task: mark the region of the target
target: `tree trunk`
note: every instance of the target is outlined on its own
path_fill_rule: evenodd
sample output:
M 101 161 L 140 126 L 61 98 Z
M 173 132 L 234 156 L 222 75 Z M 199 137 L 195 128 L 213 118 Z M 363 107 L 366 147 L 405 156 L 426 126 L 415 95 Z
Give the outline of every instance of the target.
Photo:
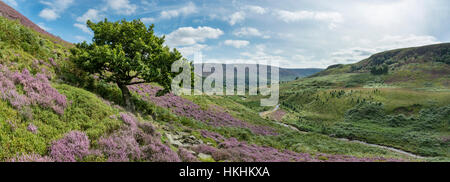
M 123 103 L 126 109 L 127 109 L 133 112 L 134 110 L 135 112 L 135 108 L 134 104 L 131 99 L 131 93 L 128 88 L 127 85 L 119 84 L 118 85 L 121 90 L 122 94 Z

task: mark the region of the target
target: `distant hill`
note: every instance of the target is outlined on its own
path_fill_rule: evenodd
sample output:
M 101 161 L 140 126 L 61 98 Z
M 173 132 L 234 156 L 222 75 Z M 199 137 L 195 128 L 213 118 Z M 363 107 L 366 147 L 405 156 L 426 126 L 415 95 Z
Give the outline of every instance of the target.
M 17 11 L 11 7 L 7 5 L 7 4 L 0 0 L 0 16 L 2 16 L 11 20 L 18 20 L 21 24 L 34 30 L 42 34 L 50 37 L 56 41 L 60 43 L 66 44 L 70 44 L 59 37 L 52 34 L 44 30 Z
M 324 69 L 316 68 L 312 68 L 296 69 L 284 68 L 280 68 L 280 81 L 292 81 L 296 79 L 297 78 L 301 78 L 310 76 L 315 74 L 323 70 Z
M 299 69 L 285 68 L 279 68 L 279 80 L 282 81 L 292 81 L 296 79 L 297 78 L 302 78 L 310 76 L 323 70 L 324 69 L 316 68 L 306 68 L 302 69 L 298 68 Z M 210 72 L 204 72 L 203 75 L 205 77 L 211 74 Z M 226 64 L 222 64 L 224 72 L 225 72 L 226 68 Z M 245 66 L 245 64 L 235 64 L 241 66 Z M 268 70 L 269 72 L 270 74 L 270 70 Z
M 345 65 L 341 64 L 329 66 L 327 69 L 314 75 L 315 76 L 320 76 L 343 73 L 363 73 L 372 72 L 370 71 L 377 67 L 386 66 L 390 71 L 394 71 L 401 70 L 406 66 L 422 64 L 423 65 L 430 65 L 434 63 L 440 64 L 444 67 L 448 67 L 450 64 L 450 43 L 445 43 L 441 44 L 437 44 L 419 47 L 415 47 L 392 50 L 379 53 L 375 54 L 368 58 L 357 63 L 353 64 Z M 444 72 L 440 71 L 440 73 L 445 74 L 450 74 L 450 69 L 446 69 Z

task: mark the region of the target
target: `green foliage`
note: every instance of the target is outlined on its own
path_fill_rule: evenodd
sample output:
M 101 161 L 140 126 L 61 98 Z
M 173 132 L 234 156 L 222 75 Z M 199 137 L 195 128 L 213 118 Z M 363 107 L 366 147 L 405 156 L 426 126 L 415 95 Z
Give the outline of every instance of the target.
M 433 130 L 437 130 L 450 131 L 450 106 L 445 106 L 447 107 L 434 108 L 430 108 L 422 110 L 419 115 L 418 119 L 420 122 L 415 126 L 418 130 L 422 129 Z
M 98 23 L 87 22 L 88 27 L 92 29 L 94 33 L 93 42 L 89 44 L 85 42 L 76 44 L 76 48 L 71 49 L 72 54 L 71 59 L 79 68 L 89 73 L 97 75 L 103 81 L 116 83 L 122 91 L 125 104 L 129 106 L 130 93 L 126 86 L 135 84 L 155 82 L 164 87 L 164 92 L 170 91 L 171 81 L 178 73 L 171 73 L 171 67 L 174 62 L 181 59 L 181 55 L 176 49 L 170 50 L 168 46 L 164 46 L 164 37 L 157 37 L 154 33 L 154 25 L 147 28 L 140 20 L 135 20 L 128 22 L 124 20 L 117 22 L 108 22 L 106 18 L 105 20 Z
M 56 44 L 49 40 L 46 36 L 42 35 L 27 27 L 21 25 L 19 22 L 10 20 L 6 18 L 0 16 L 0 49 L 12 49 L 17 51 L 16 55 L 19 51 L 23 51 L 37 59 L 47 59 L 51 57 L 58 57 L 63 55 L 64 52 L 59 51 L 63 49 L 63 46 Z M 0 52 L 0 58 L 4 58 L 5 55 Z
M 48 109 L 44 109 L 39 107 L 32 107 L 31 111 L 33 116 L 31 119 L 22 117 L 19 112 L 15 110 L 5 102 L 0 100 L 0 149 L 0 161 L 10 158 L 19 153 L 36 153 L 42 155 L 47 155 L 47 150 L 52 141 L 60 138 L 69 131 L 77 130 L 86 132 L 92 142 L 95 144 L 98 138 L 119 128 L 123 123 L 110 116 L 118 115 L 119 111 L 106 104 L 99 98 L 93 94 L 84 90 L 66 85 L 60 85 L 56 84 L 55 86 L 60 93 L 66 95 L 70 103 L 66 109 L 64 115 L 60 116 Z M 31 123 L 37 127 L 37 133 L 35 134 L 27 130 L 27 126 Z
M 385 112 L 381 103 L 364 102 L 357 105 L 353 108 L 347 111 L 345 118 L 348 120 L 356 121 L 360 120 L 371 119 L 382 118 L 385 116 Z
M 371 73 L 374 75 L 379 75 L 388 74 L 389 68 L 387 64 L 383 64 L 380 66 L 373 66 L 371 69 Z

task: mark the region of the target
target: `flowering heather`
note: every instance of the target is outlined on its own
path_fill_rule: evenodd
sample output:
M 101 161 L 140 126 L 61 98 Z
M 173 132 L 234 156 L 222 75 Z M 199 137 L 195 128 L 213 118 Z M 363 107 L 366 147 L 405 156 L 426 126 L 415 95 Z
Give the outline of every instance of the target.
M 112 134 L 111 136 L 105 137 L 100 138 L 98 142 L 100 149 L 108 158 L 108 162 L 126 162 L 135 160 L 139 160 L 142 156 L 142 152 L 134 134 L 131 130 L 125 130 Z
M 107 157 L 110 162 L 146 161 L 159 162 L 177 162 L 181 161 L 177 154 L 166 145 L 162 143 L 160 138 L 161 136 L 150 123 L 139 123 L 133 115 L 126 113 L 121 113 L 121 118 L 127 125 L 109 136 L 101 137 L 98 142 L 100 150 Z
M 0 98 L 8 101 L 14 108 L 19 109 L 25 106 L 32 105 L 39 105 L 46 108 L 51 108 L 57 113 L 62 115 L 64 112 L 64 110 L 67 106 L 67 101 L 66 96 L 59 94 L 57 90 L 52 87 L 46 75 L 42 74 L 37 74 L 34 78 L 26 68 L 21 73 L 19 72 L 11 73 L 8 68 L 0 64 Z M 16 87 L 17 86 L 22 86 L 22 88 L 25 93 L 25 95 L 20 94 Z
M 193 150 L 194 151 L 198 153 L 211 154 L 215 153 L 220 150 L 218 150 L 218 149 L 208 145 L 203 144 L 199 144 L 201 145 L 198 145 L 192 148 Z
M 291 151 L 287 150 L 281 151 L 277 149 L 270 147 L 259 146 L 252 144 L 248 144 L 245 142 L 241 142 L 234 138 L 230 138 L 220 143 L 217 148 L 216 148 L 202 144 L 192 148 L 195 152 L 200 153 L 209 154 L 217 161 L 247 162 L 322 162 L 355 162 L 386 161 L 390 161 L 394 162 L 400 160 L 392 159 L 387 159 L 379 157 L 377 158 L 358 158 L 351 156 L 337 155 L 319 154 L 315 156 L 305 153 L 298 153 Z M 215 134 L 221 136 L 219 134 Z
M 206 138 L 210 138 L 216 141 L 217 142 L 226 140 L 224 139 L 226 138 L 221 135 L 213 132 L 212 132 L 205 130 L 201 130 L 200 132 L 202 136 Z
M 72 131 L 67 134 L 61 139 L 53 142 L 51 147 L 50 148 L 50 156 L 58 162 L 75 162 L 78 160 L 76 159 L 81 159 L 86 156 L 89 155 L 89 151 L 90 141 L 88 137 L 85 133 L 77 131 Z
M 33 133 L 34 134 L 36 134 L 38 129 L 36 126 L 31 123 L 30 123 L 27 128 L 27 130 Z
M 166 145 L 165 145 L 160 142 L 153 142 L 155 143 L 150 143 L 142 147 L 142 151 L 143 151 L 145 156 L 145 160 L 151 161 L 154 162 L 181 162 L 181 161 L 177 154 Z
M 213 126 L 218 127 L 234 127 L 245 128 L 250 129 L 253 133 L 263 135 L 277 135 L 272 128 L 264 126 L 259 126 L 247 123 L 235 118 L 229 114 L 225 112 L 220 112 L 224 109 L 218 109 L 213 107 L 207 110 L 203 110 L 200 106 L 196 104 L 191 101 L 175 95 L 173 93 L 169 93 L 163 96 L 157 97 L 156 98 L 156 94 L 161 88 L 156 87 L 146 84 L 137 85 L 129 86 L 129 89 L 135 92 L 140 95 L 145 99 L 153 102 L 157 105 L 161 107 L 170 108 L 176 115 L 192 118 L 206 123 Z
M 49 58 L 49 62 L 54 66 L 55 66 L 56 68 L 57 64 L 53 58 Z
M 26 154 L 22 155 L 18 155 L 15 157 L 11 159 L 7 160 L 7 162 L 55 162 L 52 158 L 45 156 L 44 157 L 40 155 L 36 154 Z
M 13 132 L 15 129 L 17 129 L 17 128 L 16 124 L 9 120 L 7 120 L 7 122 Z
M 192 153 L 187 150 L 183 148 L 180 148 L 178 152 L 178 156 L 179 155 L 181 160 L 184 162 L 199 162 L 199 161 Z
M 136 118 L 130 114 L 126 113 L 120 113 L 120 115 L 122 119 L 128 126 L 132 128 L 136 128 L 137 126 Z

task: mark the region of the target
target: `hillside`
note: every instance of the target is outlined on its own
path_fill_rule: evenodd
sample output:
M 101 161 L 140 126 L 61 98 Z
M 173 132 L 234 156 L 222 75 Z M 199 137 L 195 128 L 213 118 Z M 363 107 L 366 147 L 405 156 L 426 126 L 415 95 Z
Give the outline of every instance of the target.
M 449 141 L 450 131 L 450 68 L 449 64 L 450 43 L 388 51 L 376 54 L 358 63 L 347 65 L 335 65 L 310 77 L 282 84 L 280 88 L 280 110 L 264 113 L 269 117 L 305 132 L 321 133 L 333 137 L 364 141 L 369 143 L 392 147 L 427 157 L 434 157 L 441 160 L 449 160 L 450 154 L 450 145 Z M 244 105 L 252 105 L 251 98 L 247 101 L 243 101 Z M 378 72 L 378 68 L 386 70 L 382 73 Z
M 443 43 L 445 44 L 440 44 L 418 47 L 400 49 L 382 52 L 374 55 L 357 63 L 348 65 L 334 65 L 330 66 L 325 70 L 312 76 L 314 77 L 331 75 L 344 74 L 365 73 L 369 75 L 374 75 L 378 77 L 380 81 L 390 84 L 416 88 L 427 87 L 448 88 L 450 85 L 449 81 L 450 69 L 450 43 Z
M 2 1 L 0 1 L 0 16 L 7 18 L 11 20 L 16 20 L 20 22 L 23 25 L 32 29 L 37 32 L 38 32 L 43 35 L 48 36 L 50 39 L 66 45 L 71 43 L 69 43 L 63 40 L 59 37 L 53 35 L 44 30 L 17 11 Z
M 280 71 L 280 81 L 291 81 L 295 80 L 299 78 L 307 77 L 315 74 L 323 70 L 324 69 L 313 68 L 297 69 L 281 68 Z
M 156 98 L 156 92 L 161 89 L 158 85 L 144 84 L 130 86 L 136 106 L 136 112 L 123 108 L 120 90 L 117 85 L 101 81 L 79 69 L 71 62 L 69 48 L 53 41 L 46 35 L 0 16 L 0 91 L 0 161 L 56 161 L 60 162 L 113 161 L 132 161 L 136 162 L 147 161 L 157 162 L 196 161 L 233 161 L 238 162 L 269 161 L 397 161 L 420 160 L 404 154 L 378 147 L 346 141 L 316 133 L 302 133 L 280 125 L 272 120 L 259 116 L 259 110 L 247 105 L 238 97 L 196 96 L 179 97 L 170 93 Z

